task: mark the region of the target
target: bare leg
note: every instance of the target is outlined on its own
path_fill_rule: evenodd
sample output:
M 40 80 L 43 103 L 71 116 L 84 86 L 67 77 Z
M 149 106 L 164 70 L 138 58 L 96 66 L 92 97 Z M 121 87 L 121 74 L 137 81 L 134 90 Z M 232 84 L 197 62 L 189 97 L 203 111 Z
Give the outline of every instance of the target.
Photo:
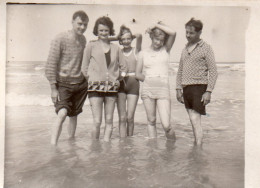
M 104 141 L 108 142 L 110 139 L 112 134 L 113 126 L 113 117 L 115 106 L 116 101 L 116 97 L 105 97 L 105 124 L 104 137 Z
M 156 101 L 155 99 L 145 98 L 147 99 L 143 100 L 143 103 L 146 111 L 148 123 L 147 130 L 148 130 L 148 134 L 149 138 L 155 138 L 157 137 L 156 126 Z
M 51 144 L 53 145 L 57 145 L 58 140 L 62 130 L 62 125 L 66 118 L 67 114 L 67 109 L 63 108 L 59 110 L 58 115 L 56 121 L 55 121 L 53 126 L 52 129 Z
M 158 102 L 157 103 L 158 111 L 160 116 L 161 122 L 165 132 L 167 139 L 170 139 L 175 140 L 175 134 L 174 130 L 171 125 L 170 123 L 171 113 L 171 107 L 170 100 L 164 99 L 160 99 L 156 101 Z
M 89 99 L 91 107 L 93 117 L 93 121 L 94 125 L 91 134 L 92 139 L 99 139 L 100 133 L 100 129 L 102 121 L 102 116 L 103 104 L 104 98 L 102 97 L 90 97 Z
M 75 136 L 76 129 L 77 125 L 77 116 L 73 116 L 69 118 L 70 122 L 69 120 L 69 125 L 67 126 L 68 136 L 69 134 L 69 139 L 73 139 Z
M 195 138 L 195 142 L 197 145 L 201 145 L 202 143 L 203 136 L 203 132 L 201 124 L 201 114 L 192 109 L 187 109 L 188 114 L 190 119 L 191 125 L 192 123 L 193 133 Z
M 121 138 L 127 137 L 126 136 L 126 94 L 124 93 L 118 93 L 118 101 L 117 106 L 119 118 L 119 133 Z
M 139 97 L 140 96 L 136 95 L 128 94 L 127 97 L 127 136 L 133 136 L 134 128 L 134 116 L 137 104 Z

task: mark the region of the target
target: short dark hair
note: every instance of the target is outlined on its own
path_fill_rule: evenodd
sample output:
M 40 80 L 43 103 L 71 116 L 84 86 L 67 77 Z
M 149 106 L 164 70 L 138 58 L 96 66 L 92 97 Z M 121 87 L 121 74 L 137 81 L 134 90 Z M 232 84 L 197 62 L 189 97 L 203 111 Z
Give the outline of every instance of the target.
M 189 26 L 193 26 L 194 27 L 196 32 L 198 32 L 202 30 L 203 28 L 203 24 L 200 20 L 196 20 L 193 18 L 191 18 L 185 25 L 185 27 Z
M 112 36 L 116 34 L 115 33 L 113 26 L 113 23 L 111 19 L 108 17 L 104 16 L 99 18 L 98 18 L 95 23 L 94 29 L 93 30 L 93 34 L 97 36 L 98 34 L 98 25 L 100 24 L 104 25 L 108 27 L 110 31 L 110 35 Z
M 81 10 L 76 12 L 73 14 L 72 20 L 73 19 L 74 20 L 78 17 L 80 17 L 82 21 L 89 21 L 88 15 L 83 11 Z
M 125 25 L 121 25 L 119 35 L 118 34 L 119 38 L 118 36 L 119 42 L 121 45 L 121 37 L 126 33 L 130 33 L 130 34 L 133 40 L 133 36 L 131 31 L 130 28 L 126 27 Z

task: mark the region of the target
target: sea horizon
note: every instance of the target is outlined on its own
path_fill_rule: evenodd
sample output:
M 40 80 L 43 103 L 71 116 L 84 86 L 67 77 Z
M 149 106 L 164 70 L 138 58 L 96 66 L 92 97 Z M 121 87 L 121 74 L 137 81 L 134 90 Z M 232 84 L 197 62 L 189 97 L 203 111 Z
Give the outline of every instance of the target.
M 34 62 L 41 63 L 46 63 L 46 61 L 26 61 L 22 60 L 24 61 L 6 61 L 6 63 L 19 63 L 17 62 L 30 63 Z M 226 62 L 216 62 L 216 64 L 245 64 L 245 60 L 244 62 L 228 62 L 224 61 Z M 180 62 L 172 61 L 169 63 L 173 64 L 177 64 Z

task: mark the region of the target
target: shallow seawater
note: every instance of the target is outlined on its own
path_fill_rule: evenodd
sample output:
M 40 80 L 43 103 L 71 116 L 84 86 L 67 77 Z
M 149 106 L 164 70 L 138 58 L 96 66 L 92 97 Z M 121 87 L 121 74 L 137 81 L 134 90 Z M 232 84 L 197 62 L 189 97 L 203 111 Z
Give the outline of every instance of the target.
M 159 118 L 157 123 L 158 139 L 147 139 L 146 116 L 143 105 L 139 104 L 136 111 L 134 136 L 123 139 L 119 139 L 117 110 L 114 116 L 114 128 L 111 141 L 107 143 L 102 140 L 103 136 L 104 125 L 102 125 L 100 140 L 91 140 L 90 134 L 92 123 L 92 115 L 89 106 L 85 104 L 83 113 L 79 117 L 75 140 L 68 140 L 66 128 L 68 121 L 65 122 L 57 147 L 50 146 L 50 134 L 51 126 L 56 116 L 52 106 L 38 102 L 49 94 L 48 84 L 44 79 L 41 68 L 26 68 L 12 67 L 7 68 L 7 95 L 14 92 L 18 95 L 10 95 L 23 99 L 22 104 L 13 97 L 13 102 L 9 101 L 6 106 L 5 173 L 5 187 L 16 187 L 33 188 L 37 187 L 64 188 L 79 187 L 138 188 L 152 187 L 203 188 L 244 187 L 244 80 L 244 71 L 233 71 L 225 67 L 220 67 L 218 81 L 212 96 L 212 102 L 207 108 L 208 116 L 203 116 L 202 121 L 204 133 L 203 147 L 196 147 L 193 143 L 193 132 L 184 106 L 176 101 L 174 88 L 175 78 L 175 71 L 171 75 L 172 87 L 172 124 L 176 131 L 177 138 L 176 142 L 166 140 Z M 36 104 L 28 103 L 22 94 L 33 96 Z M 39 78 L 32 80 L 38 84 L 31 83 L 31 76 Z M 24 74 L 24 77 L 16 78 L 20 74 Z M 33 89 L 28 90 L 31 85 Z

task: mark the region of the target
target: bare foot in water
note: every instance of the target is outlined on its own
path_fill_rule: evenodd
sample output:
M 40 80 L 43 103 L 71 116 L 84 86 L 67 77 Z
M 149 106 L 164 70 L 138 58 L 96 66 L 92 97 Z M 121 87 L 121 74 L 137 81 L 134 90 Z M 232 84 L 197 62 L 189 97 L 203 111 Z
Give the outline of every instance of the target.
M 167 139 L 170 140 L 176 140 L 175 132 L 173 128 L 171 127 L 168 131 L 167 130 L 165 134 Z

